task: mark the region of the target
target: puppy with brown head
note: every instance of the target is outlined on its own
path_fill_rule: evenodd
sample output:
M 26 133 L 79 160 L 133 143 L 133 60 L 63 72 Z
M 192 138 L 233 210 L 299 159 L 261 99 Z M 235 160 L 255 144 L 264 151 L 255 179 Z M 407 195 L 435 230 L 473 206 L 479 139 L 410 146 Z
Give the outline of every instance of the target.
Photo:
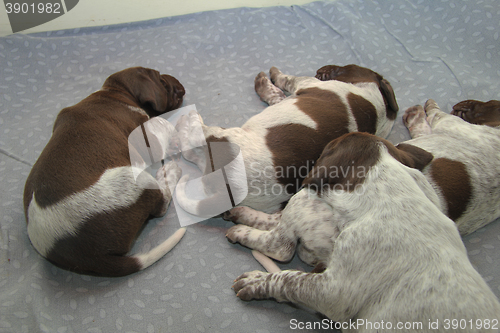
M 298 189 L 302 181 L 328 142 L 346 133 L 360 131 L 379 135 L 385 137 L 391 129 L 398 111 L 398 107 L 393 90 L 388 81 L 372 70 L 355 65 L 341 66 L 329 66 L 342 74 L 329 76 L 326 82 L 314 77 L 298 77 L 284 74 L 274 66 L 270 70 L 270 79 L 262 71 L 255 79 L 255 91 L 269 106 L 261 112 L 249 119 L 241 127 L 224 129 L 216 126 L 205 126 L 197 114 L 184 118 L 178 129 L 186 139 L 182 141 L 184 157 L 197 164 L 204 174 L 213 172 L 210 159 L 207 155 L 207 149 L 192 150 L 198 144 L 192 138 L 198 137 L 191 132 L 201 127 L 205 138 L 209 145 L 213 142 L 226 142 L 239 147 L 244 161 L 244 172 L 247 180 L 244 185 L 248 188 L 248 194 L 235 204 L 247 206 L 266 212 L 277 211 Z M 217 207 L 216 203 L 222 195 L 227 196 L 225 186 L 221 195 L 206 190 L 207 199 L 195 200 L 187 196 L 184 188 L 185 178 L 177 186 L 177 198 L 180 205 L 191 214 L 213 216 L 210 208 Z M 242 178 L 240 170 L 225 170 L 230 186 L 232 181 L 236 182 Z M 286 97 L 284 92 L 291 94 Z
M 29 237 L 32 244 L 41 255 L 60 267 L 81 273 L 112 276 L 123 276 L 145 268 L 159 259 L 179 241 L 183 234 L 183 229 L 148 253 L 134 256 L 126 256 L 140 228 L 150 216 L 159 216 L 165 213 L 171 198 L 169 183 L 173 186 L 180 176 L 180 168 L 172 161 L 159 169 L 156 179 L 131 165 L 131 160 L 140 158 L 140 154 L 130 145 L 129 136 L 137 127 L 148 133 L 150 142 L 162 148 L 160 154 L 166 155 L 169 149 L 174 150 L 177 143 L 175 128 L 166 121 L 159 118 L 154 131 L 147 131 L 144 125 L 152 116 L 164 113 L 180 106 L 185 92 L 178 80 L 168 75 L 161 75 L 155 70 L 135 66 L 113 74 L 104 83 L 102 89 L 92 94 L 77 104 L 63 109 L 55 120 L 52 136 L 33 167 L 26 182 L 24 193 L 24 206 Z
M 292 197 L 281 214 L 269 215 L 243 207 L 234 208 L 228 216 L 237 222 L 247 224 L 232 227 L 226 236 L 232 241 L 240 243 L 279 260 L 290 259 L 296 244 L 299 257 L 310 264 L 319 266 L 311 273 L 291 270 L 273 273 L 256 271 L 243 274 L 235 280 L 233 287 L 238 297 L 244 300 L 273 298 L 280 302 L 287 301 L 308 306 L 335 321 L 344 332 L 391 332 L 396 328 L 409 332 L 435 332 L 429 321 L 442 323 L 454 317 L 473 322 L 479 317 L 497 320 L 500 315 L 500 302 L 470 262 L 455 223 L 440 211 L 438 195 L 419 169 L 430 166 L 433 155 L 418 147 L 407 145 L 396 147 L 387 141 L 366 133 L 349 133 L 328 144 L 318 162 L 304 181 L 304 188 Z M 454 332 L 492 332 L 497 330 L 472 325 L 458 328 Z M 396 326 L 402 323 L 414 323 L 409 326 Z M 354 188 L 348 183 L 357 184 Z

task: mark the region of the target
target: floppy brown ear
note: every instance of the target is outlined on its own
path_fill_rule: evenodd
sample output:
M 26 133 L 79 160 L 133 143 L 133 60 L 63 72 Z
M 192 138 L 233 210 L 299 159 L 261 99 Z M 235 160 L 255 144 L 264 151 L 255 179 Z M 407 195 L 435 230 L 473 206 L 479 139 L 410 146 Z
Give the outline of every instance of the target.
M 380 156 L 379 147 L 379 138 L 367 133 L 355 132 L 346 134 L 332 141 L 326 146 L 317 162 L 303 182 L 303 187 L 307 187 L 319 193 L 324 186 L 328 185 L 332 188 L 342 189 L 347 191 L 351 191 L 355 190 L 356 186 L 364 182 L 367 172 L 378 160 Z
M 417 169 L 421 171 L 434 159 L 433 155 L 427 151 L 418 147 L 408 144 L 400 143 L 402 144 L 397 145 L 395 150 L 389 149 L 390 154 L 399 161 L 408 167 Z
M 128 94 L 131 99 L 147 112 L 152 111 L 156 113 L 163 113 L 172 110 L 177 107 L 182 103 L 182 98 L 184 94 L 184 89 L 180 83 L 173 77 L 166 75 L 160 75 L 158 71 L 152 69 L 140 67 L 132 67 L 113 74 L 105 82 L 103 87 L 109 89 L 123 92 Z
M 394 91 L 390 83 L 386 79 L 382 79 L 381 81 L 380 79 L 380 90 L 384 98 L 388 105 L 389 110 L 388 111 L 387 117 L 392 120 L 396 118 L 397 113 L 399 109 L 396 99 Z
M 129 83 L 132 88 L 135 92 L 135 95 L 141 107 L 146 108 L 149 106 L 154 111 L 159 113 L 167 111 L 168 101 L 169 97 L 160 79 L 159 73 L 153 70 L 141 70 L 136 81 Z

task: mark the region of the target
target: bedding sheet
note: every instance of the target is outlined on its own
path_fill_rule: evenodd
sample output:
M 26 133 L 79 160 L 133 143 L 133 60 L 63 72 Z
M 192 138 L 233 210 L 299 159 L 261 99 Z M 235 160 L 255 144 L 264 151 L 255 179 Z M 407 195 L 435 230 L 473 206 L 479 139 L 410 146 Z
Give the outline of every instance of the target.
M 120 25 L 86 28 L 25 35 L 18 34 L 0 38 L 0 332 L 259 332 L 322 331 L 328 328 L 321 315 L 301 307 L 269 301 L 243 302 L 237 298 L 231 288 L 233 280 L 244 272 L 262 268 L 247 248 L 226 241 L 225 232 L 233 223 L 214 218 L 189 226 L 182 241 L 158 263 L 142 272 L 121 278 L 106 278 L 81 275 L 59 269 L 40 257 L 28 241 L 22 203 L 23 186 L 30 169 L 50 137 L 54 119 L 62 108 L 74 104 L 100 88 L 106 77 L 119 70 L 132 66 L 150 67 L 177 77 L 187 89 L 184 105 L 194 104 L 208 125 L 239 126 L 266 107 L 254 91 L 254 77 L 274 65 L 289 74 L 311 76 L 323 65 L 355 63 L 376 70 L 392 83 L 401 111 L 388 140 L 396 144 L 410 138 L 400 118 L 406 108 L 433 98 L 447 113 L 455 103 L 467 99 L 487 100 L 500 98 L 500 2 L 496 0 L 476 1 L 441 0 L 377 1 L 338 0 L 314 2 L 303 6 L 229 9 Z M 464 238 L 471 261 L 496 294 L 500 296 L 500 223 L 497 221 Z M 180 227 L 175 208 L 171 207 L 165 218 L 150 220 L 136 241 L 132 254 L 154 247 Z M 283 269 L 312 269 L 295 257 L 291 262 L 279 265 Z

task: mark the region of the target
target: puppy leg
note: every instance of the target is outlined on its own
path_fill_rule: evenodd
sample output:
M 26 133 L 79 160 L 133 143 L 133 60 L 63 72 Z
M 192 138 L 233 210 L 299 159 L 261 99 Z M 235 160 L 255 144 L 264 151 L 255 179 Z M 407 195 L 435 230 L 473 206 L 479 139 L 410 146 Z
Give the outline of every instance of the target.
M 266 299 L 273 298 L 280 302 L 291 302 L 295 304 L 303 305 L 329 316 L 333 314 L 336 320 L 341 320 L 350 314 L 348 308 L 349 304 L 343 304 L 341 299 L 335 300 L 338 293 L 335 288 L 337 283 L 334 281 L 328 281 L 328 276 L 324 273 L 307 273 L 291 270 L 272 273 L 266 273 L 259 271 L 248 272 L 243 274 L 236 279 L 232 287 L 238 297 L 243 300 L 248 301 L 254 299 Z
M 260 72 L 255 79 L 255 92 L 259 95 L 261 99 L 269 105 L 273 105 L 278 103 L 282 101 L 286 97 L 282 90 L 273 85 L 271 81 L 269 80 L 264 72 Z
M 260 230 L 243 225 L 237 225 L 229 229 L 226 236 L 230 242 L 234 243 L 238 242 L 242 245 L 258 251 L 276 260 L 284 262 L 288 261 L 293 257 L 297 243 L 297 238 L 292 230 L 279 225 L 275 228 L 269 231 Z
M 425 112 L 427 115 L 427 121 L 431 127 L 432 128 L 434 129 L 441 119 L 445 118 L 450 116 L 450 115 L 442 111 L 441 110 L 435 101 L 431 99 L 430 99 L 428 100 L 427 100 L 424 106 Z
M 159 169 L 156 175 L 156 179 L 163 195 L 163 201 L 160 208 L 151 215 L 158 217 L 165 214 L 171 201 L 173 191 L 182 173 L 182 169 L 173 161 L 170 161 Z
M 426 114 L 423 107 L 419 105 L 408 108 L 403 116 L 403 122 L 408 129 L 412 138 L 416 138 L 421 136 L 428 135 L 432 133 L 431 127 L 426 119 Z
M 251 208 L 242 206 L 234 208 L 224 214 L 223 218 L 237 223 L 242 224 L 261 230 L 270 230 L 277 226 L 281 218 L 281 213 L 267 214 L 263 212 L 257 211 Z
M 290 93 L 291 94 L 295 94 L 298 90 L 315 84 L 321 81 L 316 78 L 312 77 L 298 77 L 290 75 L 285 75 L 277 68 L 273 66 L 270 70 L 270 74 L 271 80 L 275 86 Z
M 185 159 L 197 165 L 204 174 L 206 166 L 208 153 L 206 139 L 203 130 L 204 123 L 198 113 L 191 111 L 188 116 L 184 115 L 178 120 L 176 127 L 178 133 L 182 155 Z

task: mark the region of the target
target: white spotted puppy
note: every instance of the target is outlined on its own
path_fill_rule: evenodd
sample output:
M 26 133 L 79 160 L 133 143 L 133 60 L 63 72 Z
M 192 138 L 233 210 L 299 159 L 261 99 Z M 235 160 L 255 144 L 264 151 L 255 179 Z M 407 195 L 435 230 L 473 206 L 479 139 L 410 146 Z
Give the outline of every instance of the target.
M 500 101 L 481 102 L 470 100 L 461 102 L 453 107 L 452 115 L 443 112 L 433 100 L 428 100 L 425 105 L 425 109 L 421 106 L 412 107 L 406 110 L 403 119 L 413 139 L 403 143 L 421 148 L 433 154 L 434 158 L 430 166 L 422 171 L 438 195 L 439 199 L 439 205 L 444 213 L 455 221 L 461 234 L 466 235 L 471 233 L 500 217 Z
M 344 332 L 393 332 L 399 323 L 422 323 L 408 328 L 404 332 L 437 332 L 429 323 L 438 321 L 441 332 L 447 320 L 460 320 L 467 324 L 457 328 L 453 332 L 497 332 L 500 315 L 500 303 L 486 283 L 470 262 L 455 223 L 439 210 L 439 197 L 420 170 L 432 162 L 433 155 L 415 146 L 403 144 L 395 147 L 388 141 L 366 133 L 349 133 L 329 143 L 316 164 L 304 182 L 305 187 L 292 198 L 280 216 L 276 215 L 266 216 L 243 207 L 234 208 L 230 213 L 235 221 L 271 231 L 236 226 L 229 231 L 228 237 L 277 259 L 287 259 L 287 251 L 300 240 L 298 252 L 302 259 L 311 264 L 322 263 L 311 273 L 290 270 L 274 273 L 268 273 L 257 271 L 246 273 L 237 278 L 233 286 L 237 296 L 244 300 L 273 298 L 280 302 L 285 301 L 308 306 L 340 324 Z
M 328 142 L 346 133 L 360 131 L 376 134 L 383 137 L 387 136 L 397 115 L 398 107 L 392 87 L 382 76 L 368 69 L 354 65 L 345 66 L 326 66 L 318 70 L 317 78 L 311 77 L 297 77 L 284 74 L 274 67 L 270 69 L 270 81 L 262 71 L 255 79 L 255 91 L 269 106 L 265 110 L 249 119 L 241 128 L 224 128 L 203 125 L 198 114 L 194 114 L 181 120 L 177 128 L 181 137 L 183 156 L 196 164 L 205 175 L 215 170 L 214 161 L 208 157 L 209 149 L 192 149 L 202 144 L 200 137 L 193 131 L 202 125 L 203 135 L 210 147 L 211 143 L 226 142 L 240 148 L 243 157 L 248 193 L 240 205 L 267 212 L 275 212 L 294 194 Z M 187 178 L 182 178 L 177 189 L 177 199 L 182 208 L 192 214 L 200 216 L 213 216 L 221 212 L 216 210 L 219 199 L 219 192 L 204 187 L 208 198 L 201 200 L 196 200 L 186 195 L 184 185 Z M 241 169 L 227 172 L 228 184 L 236 183 L 242 179 Z M 228 195 L 224 186 L 222 195 Z M 290 93 L 288 98 L 283 91 Z

